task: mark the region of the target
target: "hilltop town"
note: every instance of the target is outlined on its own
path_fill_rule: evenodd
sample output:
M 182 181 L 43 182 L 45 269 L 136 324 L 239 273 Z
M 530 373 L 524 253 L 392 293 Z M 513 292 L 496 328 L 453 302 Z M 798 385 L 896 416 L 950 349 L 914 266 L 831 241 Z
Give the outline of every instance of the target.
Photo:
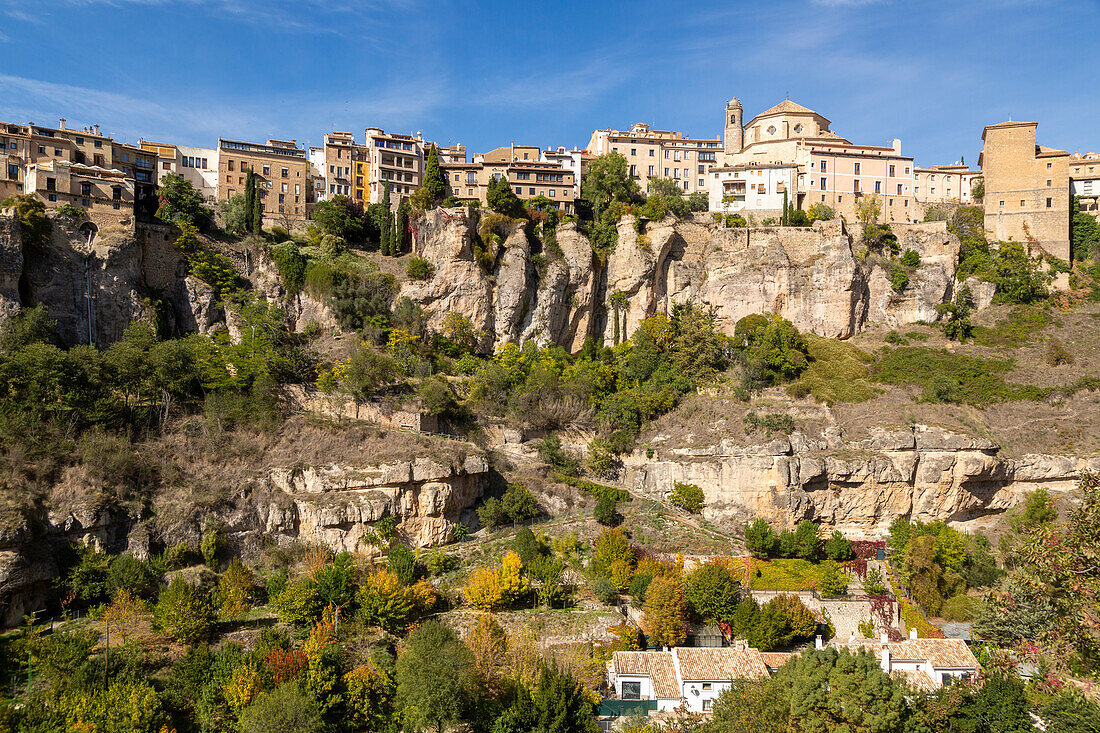
M 843 138 L 823 115 L 787 99 L 745 120 L 741 100 L 725 102 L 721 136 L 703 139 L 642 124 L 594 130 L 585 148 L 507 145 L 482 153 L 376 127 L 325 133 L 322 146 L 220 139 L 212 148 L 114 139 L 99 128 L 0 123 L 7 173 L 0 184 L 0 536 L 0 731 L 260 731 L 683 732 L 1100 730 L 1100 565 L 1100 336 L 1100 157 L 1038 145 L 1037 122 L 1001 122 L 984 127 L 979 161 L 919 166 L 900 144 L 866 145 Z

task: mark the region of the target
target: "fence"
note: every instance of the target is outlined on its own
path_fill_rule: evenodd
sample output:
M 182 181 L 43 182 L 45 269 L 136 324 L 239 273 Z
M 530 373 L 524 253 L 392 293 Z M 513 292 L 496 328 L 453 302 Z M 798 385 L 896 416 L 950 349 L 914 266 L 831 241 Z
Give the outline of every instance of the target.
M 612 699 L 602 699 L 599 708 L 598 716 L 609 717 L 626 717 L 638 715 L 646 715 L 657 710 L 657 700 L 634 700 Z

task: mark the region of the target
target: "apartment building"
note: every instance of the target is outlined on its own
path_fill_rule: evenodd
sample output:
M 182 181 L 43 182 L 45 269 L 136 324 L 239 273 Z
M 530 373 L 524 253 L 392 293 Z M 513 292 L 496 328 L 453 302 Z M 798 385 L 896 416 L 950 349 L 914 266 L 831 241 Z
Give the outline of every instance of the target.
M 539 159 L 544 162 L 553 163 L 562 168 L 573 172 L 574 178 L 574 199 L 581 198 L 580 190 L 586 161 L 591 160 L 594 156 L 586 150 L 568 150 L 560 146 L 555 149 L 545 149 L 541 154 Z
M 678 132 L 652 129 L 646 123 L 633 123 L 627 131 L 607 129 L 593 131 L 586 151 L 595 156 L 617 151 L 626 158 L 629 174 L 637 180 L 642 191 L 647 192 L 651 178 L 664 178 L 673 180 L 684 189 L 685 194 L 708 190 L 711 171 L 718 163 L 718 156 L 723 148 L 720 138 L 689 138 Z
M 798 175 L 788 195 L 790 202 L 804 211 L 815 203 L 824 203 L 849 219 L 855 219 L 857 201 L 865 195 L 877 195 L 882 201 L 882 221 L 910 222 L 918 218 L 914 204 L 914 166 L 912 157 L 901 155 L 901 141 L 895 138 L 890 146 L 855 144 L 832 131 L 830 119 L 788 99 L 760 113 L 742 126 L 742 104 L 735 98 L 726 103 L 722 158 L 724 167 L 792 165 L 797 167 Z M 709 184 L 721 188 L 726 183 L 711 175 Z
M 351 132 L 339 132 L 335 131 L 325 135 L 323 149 L 324 157 L 321 167 L 321 173 L 325 178 L 324 197 L 342 196 L 352 198 L 353 164 L 354 157 L 363 155 L 363 146 L 357 145 Z M 360 180 L 360 190 L 365 189 L 365 182 Z
M 563 213 L 574 213 L 576 194 L 579 185 L 575 173 L 555 162 L 541 160 L 541 150 L 537 147 L 512 145 L 474 156 L 473 162 L 440 163 L 448 186 L 448 195 L 464 199 L 476 199 L 485 205 L 488 186 L 492 180 L 506 178 L 521 201 L 542 196 L 556 203 L 559 211 Z
M 975 171 L 962 164 L 953 164 L 914 169 L 914 198 L 918 204 L 929 205 L 950 203 L 967 205 L 974 202 L 972 190 L 976 182 L 982 179 L 982 171 Z
M 217 199 L 226 202 L 234 193 L 242 193 L 248 171 L 252 170 L 258 181 L 264 224 L 290 227 L 304 223 L 308 218 L 312 189 L 309 158 L 306 150 L 297 146 L 296 140 L 284 140 L 268 139 L 266 144 L 219 139 L 218 148 L 218 176 Z
M 379 128 L 367 128 L 364 165 L 365 203 L 381 203 L 387 185 L 390 191 L 391 204 L 394 208 L 405 198 L 412 194 L 421 184 L 424 170 L 426 151 L 425 142 L 421 136 L 387 133 Z
M 1069 223 L 1071 199 L 1070 194 L 1070 154 L 1066 151 L 1039 145 L 1036 141 L 1038 123 L 1009 121 L 985 127 L 982 134 L 983 150 L 979 160 L 985 187 L 984 201 L 985 227 L 995 239 L 1026 242 L 1030 248 L 1068 261 L 1070 257 Z
M 159 186 L 167 174 L 177 174 L 190 182 L 195 189 L 199 191 L 207 201 L 215 201 L 217 193 L 218 168 L 217 161 L 219 152 L 215 149 L 210 149 L 147 141 L 140 139 L 139 144 L 140 149 L 156 154 L 156 178 Z
M 1071 156 L 1069 162 L 1070 184 L 1070 196 L 1077 200 L 1079 210 L 1100 218 L 1100 154 L 1091 152 L 1084 154 L 1075 154 Z
M 156 154 L 137 147 L 120 143 L 101 133 L 98 125 L 76 129 L 67 128 L 65 119 L 60 119 L 57 128 L 32 124 L 0 123 L 0 143 L 4 150 L 4 175 L 0 184 L 0 197 L 21 193 L 37 195 L 47 206 L 66 203 L 83 208 L 97 216 L 151 218 L 156 213 Z
M 436 145 L 438 159 L 440 163 L 465 163 L 467 160 L 467 151 L 465 146 L 460 143 L 450 146 L 444 146 Z M 428 143 L 425 148 L 426 152 L 430 150 L 432 143 Z

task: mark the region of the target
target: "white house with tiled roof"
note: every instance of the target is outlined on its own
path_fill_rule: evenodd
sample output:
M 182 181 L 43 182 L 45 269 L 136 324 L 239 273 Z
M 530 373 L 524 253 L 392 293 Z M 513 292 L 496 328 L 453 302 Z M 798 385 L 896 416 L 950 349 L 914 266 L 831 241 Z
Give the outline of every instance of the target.
M 753 648 L 678 647 L 668 651 L 615 651 L 608 665 L 608 684 L 614 691 L 614 696 L 622 700 L 656 701 L 656 712 L 669 711 L 679 708 L 692 712 L 708 712 L 721 692 L 741 681 L 767 678 L 796 654 L 784 652 L 761 652 Z M 914 636 L 901 642 L 877 641 L 869 639 L 855 640 L 834 647 L 855 653 L 866 651 L 872 653 L 887 673 L 920 690 L 932 690 L 975 674 L 981 667 L 965 642 L 960 639 L 921 639 Z

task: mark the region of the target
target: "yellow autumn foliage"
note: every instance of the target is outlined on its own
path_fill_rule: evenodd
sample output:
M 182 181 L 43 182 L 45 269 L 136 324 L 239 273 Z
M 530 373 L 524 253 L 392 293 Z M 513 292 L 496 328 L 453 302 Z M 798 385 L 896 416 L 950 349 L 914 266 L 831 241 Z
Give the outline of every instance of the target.
M 474 607 L 484 611 L 490 611 L 511 606 L 527 592 L 527 584 L 522 575 L 523 564 L 517 552 L 512 551 L 505 555 L 499 568 L 478 568 L 472 571 L 463 590 L 467 603 Z

